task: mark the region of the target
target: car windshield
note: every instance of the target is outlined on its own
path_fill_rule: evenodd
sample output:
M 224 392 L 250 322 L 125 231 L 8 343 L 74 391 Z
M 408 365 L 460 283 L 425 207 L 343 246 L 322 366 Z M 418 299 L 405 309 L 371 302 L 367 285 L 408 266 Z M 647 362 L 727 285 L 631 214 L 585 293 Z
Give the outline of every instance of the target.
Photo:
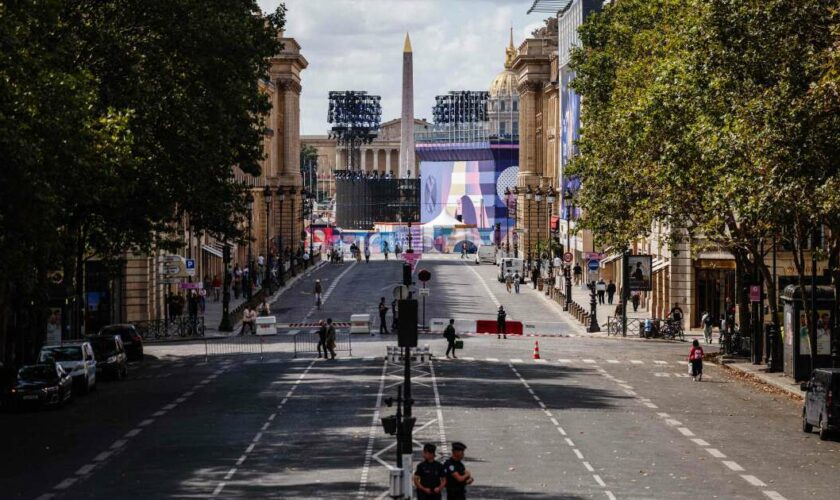
M 99 331 L 98 334 L 99 336 L 112 337 L 118 334 L 124 341 L 132 338 L 132 329 L 122 326 L 108 326 Z
M 41 353 L 40 360 L 43 361 L 50 359 L 57 362 L 66 361 L 82 361 L 82 353 L 81 346 L 61 346 L 59 347 L 52 347 L 43 349 Z
M 111 337 L 104 337 L 100 338 L 90 339 L 95 355 L 100 356 L 109 356 L 116 352 L 116 344 L 115 340 Z
M 56 378 L 56 369 L 52 366 L 30 366 L 21 368 L 18 375 L 19 380 L 26 381 L 48 381 Z

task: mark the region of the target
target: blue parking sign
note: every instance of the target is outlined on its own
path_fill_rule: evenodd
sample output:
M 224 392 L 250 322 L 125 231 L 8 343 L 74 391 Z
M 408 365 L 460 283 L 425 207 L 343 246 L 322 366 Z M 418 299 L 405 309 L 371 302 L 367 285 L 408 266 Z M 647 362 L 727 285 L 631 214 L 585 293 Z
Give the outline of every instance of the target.
M 594 259 L 590 259 L 587 265 L 589 270 L 592 271 L 597 271 L 599 268 L 599 261 Z

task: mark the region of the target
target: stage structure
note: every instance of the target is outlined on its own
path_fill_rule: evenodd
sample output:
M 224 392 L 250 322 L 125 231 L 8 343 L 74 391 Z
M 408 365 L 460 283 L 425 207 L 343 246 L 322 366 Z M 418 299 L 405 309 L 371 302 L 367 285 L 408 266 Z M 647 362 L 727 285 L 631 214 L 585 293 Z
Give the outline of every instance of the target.
M 370 95 L 365 91 L 329 91 L 328 123 L 332 125 L 329 134 L 329 138 L 337 140 L 337 147 L 344 147 L 347 152 L 347 159 L 346 170 L 356 171 L 361 169 L 360 148 L 362 144 L 370 144 L 378 134 L 381 121 L 381 111 L 380 96 Z
M 399 179 L 365 176 L 350 172 L 338 172 L 336 179 L 336 224 L 344 230 L 372 230 L 377 223 L 395 223 L 399 224 L 420 223 L 420 179 Z
M 516 246 L 515 221 L 508 215 L 516 210 L 504 192 L 515 187 L 518 170 L 518 137 L 511 134 L 503 136 L 490 129 L 488 103 L 493 97 L 486 91 L 457 91 L 436 97 L 436 104 L 433 110 L 435 125 L 434 130 L 416 134 L 417 154 L 421 161 L 421 216 L 424 252 L 459 252 L 464 245 L 471 251 L 480 245 L 493 245 L 507 240 Z

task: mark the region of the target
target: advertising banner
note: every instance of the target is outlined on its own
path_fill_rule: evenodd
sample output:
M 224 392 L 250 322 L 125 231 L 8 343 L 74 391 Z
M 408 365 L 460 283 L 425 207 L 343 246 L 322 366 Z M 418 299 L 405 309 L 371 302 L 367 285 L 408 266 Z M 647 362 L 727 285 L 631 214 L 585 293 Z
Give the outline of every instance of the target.
M 630 291 L 652 291 L 652 255 L 629 255 L 627 259 L 628 286 Z

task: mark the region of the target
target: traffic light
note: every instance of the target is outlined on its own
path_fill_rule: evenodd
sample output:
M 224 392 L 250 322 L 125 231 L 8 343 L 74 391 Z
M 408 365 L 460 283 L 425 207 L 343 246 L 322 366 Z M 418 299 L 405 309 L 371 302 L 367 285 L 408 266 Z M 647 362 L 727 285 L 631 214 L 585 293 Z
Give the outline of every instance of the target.
M 398 309 L 399 313 L 398 320 L 398 343 L 399 347 L 416 347 L 418 344 L 418 333 L 417 328 L 418 306 L 417 300 L 413 299 L 409 300 L 400 300 L 398 303 Z
M 410 286 L 412 283 L 412 269 L 410 264 L 404 262 L 403 267 L 403 276 L 402 283 L 407 286 Z

